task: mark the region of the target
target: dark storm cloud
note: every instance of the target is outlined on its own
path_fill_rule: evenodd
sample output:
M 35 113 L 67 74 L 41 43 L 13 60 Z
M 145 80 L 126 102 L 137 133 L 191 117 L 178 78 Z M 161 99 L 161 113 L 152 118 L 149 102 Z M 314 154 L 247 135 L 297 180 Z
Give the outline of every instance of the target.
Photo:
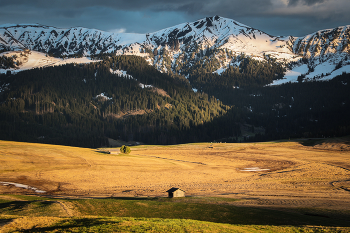
M 116 0 L 112 1 L 108 0 L 99 0 L 98 2 L 94 0 L 62 0 L 58 1 L 36 0 L 29 1 L 25 0 L 15 0 L 7 1 L 1 0 L 0 3 L 1 7 L 12 6 L 19 6 L 38 7 L 38 9 L 53 9 L 78 10 L 82 8 L 97 7 L 102 7 L 111 8 L 117 10 L 140 11 L 148 10 L 157 11 L 176 11 L 199 14 L 206 14 L 214 12 L 226 12 L 224 13 L 233 12 L 237 13 L 252 12 L 258 10 L 262 10 L 271 6 L 271 0 L 247 0 L 243 1 L 239 0 L 219 0 L 215 1 L 209 0 L 178 0 L 174 1 L 158 0 L 151 0 L 147 1 L 143 0 Z
M 79 26 L 109 31 L 146 33 L 155 31 L 182 23 L 194 21 L 204 17 L 218 15 L 235 20 L 274 35 L 287 35 L 291 34 L 299 36 L 323 29 L 350 24 L 350 15 L 348 11 L 350 4 L 350 0 L 215 0 L 178 0 L 174 1 L 164 0 L 98 0 L 62 0 L 58 1 L 36 0 L 0 0 L 0 24 L 13 23 L 38 23 L 46 25 L 61 27 L 70 27 Z
M 289 0 L 289 4 L 287 5 L 291 6 L 295 6 L 299 3 L 308 5 L 309 6 L 319 3 L 322 3 L 326 1 L 324 0 Z
M 103 30 L 110 30 L 124 28 L 128 32 L 138 32 L 142 33 L 151 32 L 182 23 L 192 21 L 209 16 L 219 15 L 224 17 L 236 19 L 236 17 L 240 16 L 253 14 L 271 6 L 271 0 L 221 0 L 217 1 L 207 0 L 179 0 L 175 1 L 155 0 L 146 1 L 142 0 L 117 0 L 113 1 L 107 0 L 102 0 L 98 1 L 92 0 L 62 0 L 58 1 L 36 0 L 29 1 L 25 0 L 0 0 L 0 23 L 17 23 L 30 22 L 34 22 L 42 24 L 48 24 L 60 27 L 80 26 L 97 28 Z M 139 24 L 147 24 L 142 26 Z

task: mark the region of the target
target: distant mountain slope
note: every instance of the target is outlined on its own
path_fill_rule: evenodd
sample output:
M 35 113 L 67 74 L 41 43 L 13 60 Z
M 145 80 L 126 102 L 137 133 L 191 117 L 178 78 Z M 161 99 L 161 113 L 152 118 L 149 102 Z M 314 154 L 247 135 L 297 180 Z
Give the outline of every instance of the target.
M 179 74 L 187 76 L 195 73 L 198 65 L 209 67 L 206 71 L 221 74 L 231 66 L 239 67 L 240 61 L 239 56 L 243 54 L 260 61 L 264 60 L 268 56 L 274 58 L 288 70 L 283 79 L 274 83 L 278 84 L 290 81 L 297 82 L 298 76 L 303 76 L 304 80 L 311 79 L 327 80 L 344 72 L 350 73 L 350 33 L 350 26 L 346 26 L 328 30 L 324 30 L 302 37 L 278 37 L 269 35 L 261 31 L 232 20 L 218 16 L 204 18 L 194 22 L 181 24 L 148 34 L 111 33 L 98 30 L 79 27 L 66 29 L 62 29 L 40 25 L 7 25 L 0 27 L 0 50 L 21 50 L 25 48 L 54 55 L 54 56 L 65 57 L 89 56 L 104 53 L 111 53 L 142 56 L 152 65 L 162 72 Z
M 275 53 L 273 52 L 284 53 L 288 56 L 293 54 L 289 50 L 285 45 L 285 39 L 269 35 L 259 30 L 252 28 L 230 19 L 214 16 L 216 17 L 210 17 L 191 23 L 183 24 L 156 32 L 150 35 L 151 40 L 155 42 L 157 46 L 163 46 L 167 45 L 172 49 L 177 39 L 181 45 L 189 45 L 189 42 L 198 46 L 200 50 L 204 50 L 217 48 L 226 49 L 238 54 L 242 52 L 251 55 L 261 55 L 264 53 Z
M 115 34 L 98 30 L 79 27 L 67 29 L 62 29 L 40 25 L 19 25 L 17 26 L 12 26 L 0 28 L 0 39 L 3 49 L 10 48 L 21 49 L 26 48 L 37 51 L 49 53 L 52 53 L 59 56 L 66 56 L 79 54 L 82 55 L 87 55 L 104 52 L 111 52 L 124 45 L 134 43 L 139 41 L 141 42 L 145 40 L 145 35 L 135 34 Z
M 293 82 L 298 80 L 294 77 L 297 75 L 303 75 L 306 80 L 328 80 L 342 74 L 343 72 L 350 73 L 350 25 L 347 26 L 339 27 L 333 29 L 321 30 L 306 36 L 297 38 L 292 37 L 288 43 L 288 46 L 292 48 L 292 51 L 302 57 L 302 60 L 295 64 L 291 63 L 290 66 L 292 72 L 290 72 L 285 76 L 294 76 Z

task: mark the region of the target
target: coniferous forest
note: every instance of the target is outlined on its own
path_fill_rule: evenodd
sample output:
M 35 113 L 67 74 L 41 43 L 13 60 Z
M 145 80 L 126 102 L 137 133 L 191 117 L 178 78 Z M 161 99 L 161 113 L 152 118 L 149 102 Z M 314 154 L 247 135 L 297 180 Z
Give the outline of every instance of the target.
M 38 142 L 96 148 L 108 145 L 108 138 L 130 141 L 137 141 L 149 144 L 173 144 L 206 141 L 226 141 L 230 142 L 255 141 L 303 137 L 327 137 L 350 135 L 350 93 L 349 74 L 345 74 L 327 82 L 313 82 L 291 83 L 278 86 L 263 86 L 283 74 L 283 68 L 272 61 L 255 64 L 254 60 L 247 58 L 241 62 L 241 67 L 231 67 L 221 75 L 193 73 L 188 79 L 181 76 L 161 73 L 140 57 L 132 56 L 117 56 L 107 54 L 97 57 L 101 61 L 88 64 L 74 64 L 36 69 L 20 72 L 14 75 L 0 75 L 0 139 L 21 141 Z M 251 125 L 251 134 L 248 138 L 242 130 L 243 125 Z M 117 70 L 127 71 L 127 75 L 113 74 Z M 190 83 L 199 90 L 195 93 L 191 88 Z M 254 132 L 256 128 L 261 128 L 265 131 Z
M 219 120 L 231 126 L 229 132 L 225 132 L 213 120 L 225 115 L 231 109 L 216 99 L 205 94 L 194 93 L 188 85 L 184 85 L 185 80 L 163 74 L 148 65 L 142 58 L 131 56 L 114 57 L 106 56 L 102 62 L 79 65 L 72 64 L 56 67 L 43 68 L 20 72 L 15 75 L 1 75 L 1 82 L 2 90 L 0 99 L 1 103 L 0 114 L 0 138 L 8 140 L 28 141 L 80 146 L 85 147 L 92 147 L 107 146 L 107 138 L 139 141 L 152 144 L 172 144 L 193 141 L 204 141 L 213 140 L 224 135 L 239 134 L 239 128 L 235 119 L 223 118 Z M 124 70 L 133 77 L 114 75 L 110 69 Z M 140 83 L 153 86 L 163 90 L 165 94 L 159 94 L 155 88 L 141 88 Z M 130 117 L 120 117 L 128 112 Z M 138 112 L 144 113 L 136 115 L 129 114 Z

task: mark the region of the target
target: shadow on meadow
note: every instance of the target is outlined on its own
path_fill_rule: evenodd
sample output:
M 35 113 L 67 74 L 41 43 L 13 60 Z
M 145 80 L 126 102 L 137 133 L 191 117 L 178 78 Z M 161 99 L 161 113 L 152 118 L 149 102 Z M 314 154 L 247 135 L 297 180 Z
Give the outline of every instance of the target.
M 58 199 L 34 200 L 12 201 L 0 203 L 0 213 L 7 215 L 7 219 L 0 219 L 0 226 L 9 223 L 13 220 L 12 215 L 16 218 L 21 215 L 26 217 L 30 212 L 30 216 L 60 216 L 59 210 L 54 211 L 53 207 L 59 202 L 66 202 L 77 214 L 70 218 L 64 217 L 57 222 L 48 226 L 38 225 L 28 229 L 20 229 L 19 232 L 111 232 L 115 231 L 130 232 L 143 232 L 147 231 L 162 232 L 193 232 L 203 228 L 203 232 L 209 232 L 206 227 L 213 227 L 214 232 L 222 232 L 222 226 L 210 225 L 220 223 L 232 226 L 244 226 L 252 228 L 259 226 L 281 227 L 278 231 L 282 232 L 284 226 L 292 226 L 296 228 L 302 228 L 306 226 L 335 227 L 350 227 L 350 211 L 332 211 L 313 208 L 303 208 L 275 209 L 264 208 L 235 206 L 234 203 L 239 200 L 227 198 L 197 197 L 190 197 L 174 199 L 168 198 L 158 198 L 117 197 L 113 198 L 85 199 Z
M 64 220 L 57 223 L 52 226 L 48 227 L 44 227 L 34 228 L 26 230 L 22 230 L 21 232 L 43 232 L 56 231 L 54 232 L 61 231 L 71 231 L 74 229 L 82 228 L 83 229 L 89 229 L 102 230 L 98 228 L 104 228 L 104 230 L 107 230 L 109 225 L 114 224 L 114 225 L 120 223 L 117 221 L 109 221 L 105 219 L 101 218 L 82 218 L 80 219 L 74 219 Z
M 15 218 L 11 218 L 9 219 L 0 219 L 0 227 L 1 227 L 12 222 L 14 219 Z
M 300 208 L 281 209 L 277 208 L 272 209 L 266 208 L 234 206 L 234 202 L 238 200 L 209 198 L 201 198 L 189 197 L 176 199 L 168 198 L 123 198 L 119 198 L 92 199 L 78 200 L 70 201 L 81 214 L 81 215 L 115 217 L 153 218 L 170 219 L 188 219 L 220 223 L 250 225 L 272 225 L 276 226 L 287 225 L 299 226 L 308 225 L 337 227 L 335 226 L 350 227 L 350 211 L 345 211 L 340 212 L 336 211 L 321 210 L 316 208 L 312 209 Z
M 334 147 L 334 149 L 342 149 L 341 145 L 350 146 L 350 136 L 343 136 L 345 137 L 333 138 L 310 138 L 299 141 L 298 141 L 301 145 L 311 147 L 326 145 L 328 145 Z

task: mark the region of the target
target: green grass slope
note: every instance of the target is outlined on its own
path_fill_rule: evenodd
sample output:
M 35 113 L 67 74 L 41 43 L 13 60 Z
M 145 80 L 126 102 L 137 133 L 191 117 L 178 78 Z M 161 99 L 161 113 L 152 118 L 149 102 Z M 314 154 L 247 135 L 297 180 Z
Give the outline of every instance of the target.
M 231 205 L 238 200 L 223 198 L 191 197 L 177 199 L 159 198 L 115 198 L 93 199 L 56 199 L 40 197 L 0 195 L 0 229 L 4 232 L 350 232 L 350 226 L 349 220 L 350 213 L 318 212 L 320 210 L 306 210 L 300 209 L 278 210 L 242 207 Z

